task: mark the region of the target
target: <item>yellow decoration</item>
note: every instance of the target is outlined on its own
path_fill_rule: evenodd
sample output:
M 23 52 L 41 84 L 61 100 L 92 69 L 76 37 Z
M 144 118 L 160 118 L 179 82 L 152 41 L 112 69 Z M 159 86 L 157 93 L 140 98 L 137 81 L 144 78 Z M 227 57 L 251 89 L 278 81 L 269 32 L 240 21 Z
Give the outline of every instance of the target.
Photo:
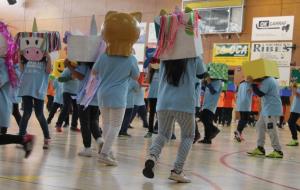
M 242 6 L 243 4 L 243 0 L 208 0 L 210 1 L 194 2 L 190 2 L 184 3 L 184 7 L 188 7 L 193 9 L 206 8 L 224 7 L 237 6 Z
M 60 77 L 62 72 L 63 72 L 65 68 L 64 63 L 64 59 L 59 59 L 55 61 L 53 65 L 53 70 L 50 76 L 52 78 L 58 78 Z
M 135 42 L 139 39 L 140 34 L 140 30 L 138 26 L 138 22 L 141 22 L 142 14 L 138 12 L 129 14 L 127 13 L 122 13 L 111 11 L 106 14 L 102 32 L 103 38 L 107 46 L 106 53 L 111 56 L 130 56 L 132 53 L 133 46 Z
M 244 62 L 242 66 L 243 72 L 245 76 L 252 76 L 253 79 L 257 79 L 265 77 L 273 77 L 278 78 L 280 77 L 279 72 L 278 66 L 277 62 L 269 60 L 263 59 L 259 59 L 257 60 L 256 60 L 248 62 Z

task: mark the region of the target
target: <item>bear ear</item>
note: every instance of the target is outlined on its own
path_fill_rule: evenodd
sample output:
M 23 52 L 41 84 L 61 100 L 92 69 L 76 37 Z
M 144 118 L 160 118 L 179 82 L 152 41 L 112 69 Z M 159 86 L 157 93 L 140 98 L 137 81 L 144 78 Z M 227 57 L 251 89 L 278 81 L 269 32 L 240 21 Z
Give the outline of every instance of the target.
M 112 15 L 117 13 L 117 11 L 108 11 L 106 15 L 105 14 L 105 19 L 106 19 Z
M 168 14 L 166 10 L 165 9 L 161 9 L 159 16 L 163 16 Z
M 141 22 L 142 20 L 142 13 L 140 12 L 133 12 L 135 13 L 130 13 L 130 15 L 134 17 L 138 22 Z

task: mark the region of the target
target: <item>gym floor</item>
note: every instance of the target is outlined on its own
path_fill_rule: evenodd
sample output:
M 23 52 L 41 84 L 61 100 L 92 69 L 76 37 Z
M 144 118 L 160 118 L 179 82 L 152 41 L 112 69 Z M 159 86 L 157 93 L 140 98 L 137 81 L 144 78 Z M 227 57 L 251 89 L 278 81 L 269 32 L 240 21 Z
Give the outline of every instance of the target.
M 172 168 L 172 164 L 175 159 L 180 136 L 179 128 L 175 127 L 177 139 L 166 145 L 155 171 L 155 179 L 147 179 L 143 177 L 142 172 L 147 151 L 151 143 L 151 139 L 144 139 L 145 130 L 137 119 L 133 123 L 134 128 L 128 131 L 134 137 L 126 139 L 118 139 L 113 149 L 119 162 L 119 167 L 108 167 L 98 163 L 96 146 L 94 142 L 94 156 L 90 158 L 80 157 L 76 154 L 82 149 L 81 134 L 66 130 L 60 134 L 56 133 L 54 127 L 55 118 L 49 127 L 52 133 L 51 148 L 45 152 L 42 148 L 43 142 L 42 133 L 38 123 L 33 114 L 28 126 L 28 132 L 37 135 L 37 142 L 30 159 L 23 159 L 24 153 L 14 145 L 0 146 L 0 189 L 11 190 L 94 190 L 104 189 L 115 190 L 121 189 L 140 190 L 169 190 L 189 190 L 193 189 L 232 190 L 271 190 L 300 189 L 300 154 L 299 147 L 288 147 L 284 145 L 290 141 L 290 135 L 288 127 L 279 130 L 281 142 L 283 146 L 284 158 L 279 160 L 273 159 L 248 157 L 245 151 L 255 148 L 255 130 L 252 126 L 245 129 L 245 142 L 238 143 L 233 140 L 233 132 L 235 128 L 235 124 L 230 127 L 222 129 L 221 133 L 217 136 L 212 145 L 194 144 L 185 166 L 185 173 L 193 179 L 191 184 L 177 184 L 167 179 Z M 17 133 L 17 126 L 12 118 L 12 126 L 8 133 Z M 266 136 L 266 152 L 272 151 L 268 136 Z M 199 125 L 202 132 L 203 127 Z

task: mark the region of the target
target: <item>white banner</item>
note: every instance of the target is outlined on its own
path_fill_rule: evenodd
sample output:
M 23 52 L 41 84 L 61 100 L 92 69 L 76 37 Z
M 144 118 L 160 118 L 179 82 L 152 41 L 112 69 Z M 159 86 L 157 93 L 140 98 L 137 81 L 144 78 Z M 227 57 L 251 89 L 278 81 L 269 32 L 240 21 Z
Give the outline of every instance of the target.
M 292 54 L 292 50 L 290 47 L 292 46 L 292 42 L 270 42 L 268 43 L 252 43 L 251 48 L 252 49 L 251 54 L 251 60 L 254 60 L 262 58 L 265 59 L 272 60 L 277 62 L 279 67 L 289 67 L 291 62 Z
M 149 28 L 148 39 L 148 43 L 157 43 L 157 40 L 155 28 L 155 24 L 153 23 L 149 23 Z
M 294 20 L 294 16 L 280 16 L 278 17 L 259 17 L 253 18 L 252 29 L 252 41 L 272 41 L 276 40 L 289 41 L 293 40 Z
M 280 86 L 289 86 L 290 80 L 290 67 L 279 67 L 280 78 L 278 80 Z

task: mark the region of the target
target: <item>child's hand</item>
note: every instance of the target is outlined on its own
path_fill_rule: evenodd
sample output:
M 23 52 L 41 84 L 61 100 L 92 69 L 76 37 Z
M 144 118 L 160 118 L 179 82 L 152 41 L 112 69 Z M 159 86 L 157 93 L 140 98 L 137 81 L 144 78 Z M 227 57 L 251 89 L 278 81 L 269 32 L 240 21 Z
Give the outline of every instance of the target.
M 253 83 L 253 77 L 251 76 L 247 76 L 247 80 L 246 78 L 247 82 L 252 83 Z

